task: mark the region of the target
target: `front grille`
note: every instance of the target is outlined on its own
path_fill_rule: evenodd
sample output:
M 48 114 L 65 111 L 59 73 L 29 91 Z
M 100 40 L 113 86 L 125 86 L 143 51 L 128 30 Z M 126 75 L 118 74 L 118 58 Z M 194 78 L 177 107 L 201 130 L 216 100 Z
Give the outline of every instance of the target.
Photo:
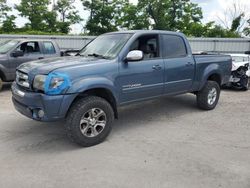
M 16 71 L 16 83 L 21 86 L 25 88 L 30 88 L 29 79 L 27 74 L 19 71 Z

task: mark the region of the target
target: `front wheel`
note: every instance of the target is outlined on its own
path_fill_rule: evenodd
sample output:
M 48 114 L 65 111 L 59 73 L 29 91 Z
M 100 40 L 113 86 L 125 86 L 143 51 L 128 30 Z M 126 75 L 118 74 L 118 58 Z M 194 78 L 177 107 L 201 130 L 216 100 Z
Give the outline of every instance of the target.
M 98 97 L 94 96 L 90 96 L 81 99 L 76 102 L 72 107 L 67 117 L 66 125 L 67 133 L 70 139 L 74 142 L 82 146 L 87 147 L 99 144 L 108 136 L 111 131 L 112 127 L 112 123 L 114 119 L 114 113 L 113 109 L 109 103 L 105 99 Z
M 197 93 L 197 103 L 198 107 L 204 110 L 211 110 L 215 108 L 218 102 L 220 95 L 220 87 L 218 83 L 214 81 L 207 81 L 207 82 L 203 88 L 202 90 Z

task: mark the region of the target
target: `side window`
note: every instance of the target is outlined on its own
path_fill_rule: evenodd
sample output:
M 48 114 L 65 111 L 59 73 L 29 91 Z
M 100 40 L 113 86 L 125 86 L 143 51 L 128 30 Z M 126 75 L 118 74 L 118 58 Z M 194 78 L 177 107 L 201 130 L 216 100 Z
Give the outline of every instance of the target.
M 142 51 L 144 55 L 144 59 L 151 59 L 159 57 L 159 50 L 158 35 L 147 35 L 140 37 L 131 45 L 130 50 L 130 51 L 134 50 L 138 50 Z
M 24 52 L 24 54 L 29 54 L 40 53 L 40 48 L 38 42 L 25 42 L 23 43 L 16 48 L 16 50 L 19 50 Z
M 56 51 L 52 42 L 46 42 L 42 43 L 44 44 L 44 53 L 47 54 L 55 54 L 56 52 Z
M 186 45 L 185 45 L 184 41 L 181 37 L 172 35 L 163 35 L 164 49 L 164 57 L 167 58 L 174 58 L 183 57 L 187 55 Z

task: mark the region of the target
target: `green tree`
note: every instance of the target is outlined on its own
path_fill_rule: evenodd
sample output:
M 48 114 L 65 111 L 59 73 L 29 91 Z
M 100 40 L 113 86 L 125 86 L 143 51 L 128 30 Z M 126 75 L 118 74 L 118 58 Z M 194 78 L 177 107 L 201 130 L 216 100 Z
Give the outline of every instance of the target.
M 150 20 L 148 21 L 153 20 L 153 28 L 155 29 L 166 30 L 173 30 L 171 31 L 182 30 L 186 28 L 186 27 L 195 22 L 201 23 L 200 22 L 202 18 L 202 11 L 200 7 L 196 4 L 190 2 L 190 0 L 160 0 L 156 1 L 146 0 L 139 0 L 138 2 L 138 6 L 145 17 L 146 17 Z
M 5 0 L 0 0 L 0 22 L 6 18 L 7 14 L 7 12 L 11 10 L 12 9 L 8 6 L 7 5 L 7 1 Z
M 226 29 L 219 25 L 213 25 L 213 27 L 208 30 L 206 36 L 207 37 L 212 37 L 227 38 L 236 38 L 240 37 L 240 34 L 236 32 Z
M 234 32 L 238 32 L 238 28 L 239 28 L 243 19 L 245 15 L 246 14 L 242 13 L 241 14 L 233 19 L 232 22 L 230 31 Z
M 58 23 L 57 20 L 57 12 L 53 10 L 49 11 L 46 14 L 44 18 L 44 22 L 46 23 L 44 27 L 45 27 L 44 30 L 45 32 L 54 33 L 59 32 L 58 29 L 59 31 L 57 24 Z
M 45 18 L 47 17 L 48 11 L 49 0 L 21 0 L 21 2 L 19 5 L 15 5 L 15 8 L 19 11 L 21 16 L 26 17 L 29 21 L 28 26 L 29 26 L 31 30 L 44 31 L 46 28 Z
M 250 19 L 247 20 L 249 21 L 247 21 L 249 25 L 248 26 L 244 28 L 243 32 L 246 36 L 250 36 Z
M 85 27 L 89 32 L 89 34 L 93 35 L 97 35 L 108 32 L 118 30 L 116 24 L 115 16 L 116 14 L 116 8 L 117 2 L 118 1 L 114 0 L 110 2 L 107 0 L 82 0 L 82 1 L 84 8 L 90 12 L 90 15 L 88 19 Z
M 12 32 L 17 28 L 15 22 L 16 17 L 13 15 L 9 16 L 8 15 L 4 21 L 3 20 L 1 31 L 3 33 L 8 33 Z
M 129 2 L 128 0 L 123 0 L 125 1 L 120 1 L 120 9 L 117 14 L 116 21 L 117 19 L 117 24 L 118 28 L 125 29 L 133 29 L 131 30 L 140 29 L 149 29 L 150 27 L 150 23 L 148 18 L 146 16 L 145 18 L 145 13 L 137 6 L 130 3 Z
M 74 5 L 72 4 L 76 1 L 74 0 L 58 0 L 57 5 L 56 3 L 55 9 L 58 13 L 59 14 L 60 22 L 59 20 L 57 24 L 58 30 L 59 32 L 64 33 L 68 33 L 70 30 L 70 25 L 78 23 L 83 20 L 81 18 L 79 15 L 78 11 L 74 10 L 76 9 Z
M 7 7 L 7 1 L 5 0 L 0 0 L 0 32 L 3 33 L 7 33 L 13 31 L 16 27 L 15 22 L 14 22 L 16 18 L 14 15 L 8 15 L 8 12 L 12 10 L 8 5 Z

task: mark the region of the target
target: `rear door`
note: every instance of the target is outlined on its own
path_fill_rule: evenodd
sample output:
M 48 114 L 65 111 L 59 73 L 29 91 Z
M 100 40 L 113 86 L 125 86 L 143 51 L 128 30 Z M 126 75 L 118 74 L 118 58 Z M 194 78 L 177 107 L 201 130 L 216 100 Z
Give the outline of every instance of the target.
M 56 51 L 56 47 L 53 42 L 49 41 L 46 41 L 42 42 L 44 57 L 45 58 L 55 57 L 59 56 Z
M 145 35 L 141 37 L 134 41 L 134 42 L 130 48 L 130 51 L 135 50 L 139 50 L 143 51 L 144 55 L 144 59 L 139 61 L 135 61 L 123 62 L 119 63 L 119 68 L 120 74 L 119 79 L 120 93 L 121 103 L 125 103 L 127 102 L 140 100 L 153 97 L 158 96 L 163 94 L 164 84 L 164 64 L 159 52 L 159 35 Z
M 195 69 L 195 64 L 193 58 L 191 54 L 189 56 L 188 52 L 187 47 L 184 40 L 181 36 L 172 34 L 164 34 L 160 37 L 162 37 L 163 52 L 163 56 L 165 67 L 165 72 L 164 76 L 165 82 L 165 88 L 164 90 L 166 94 L 179 93 L 185 92 L 190 90 L 191 89 L 194 77 Z

